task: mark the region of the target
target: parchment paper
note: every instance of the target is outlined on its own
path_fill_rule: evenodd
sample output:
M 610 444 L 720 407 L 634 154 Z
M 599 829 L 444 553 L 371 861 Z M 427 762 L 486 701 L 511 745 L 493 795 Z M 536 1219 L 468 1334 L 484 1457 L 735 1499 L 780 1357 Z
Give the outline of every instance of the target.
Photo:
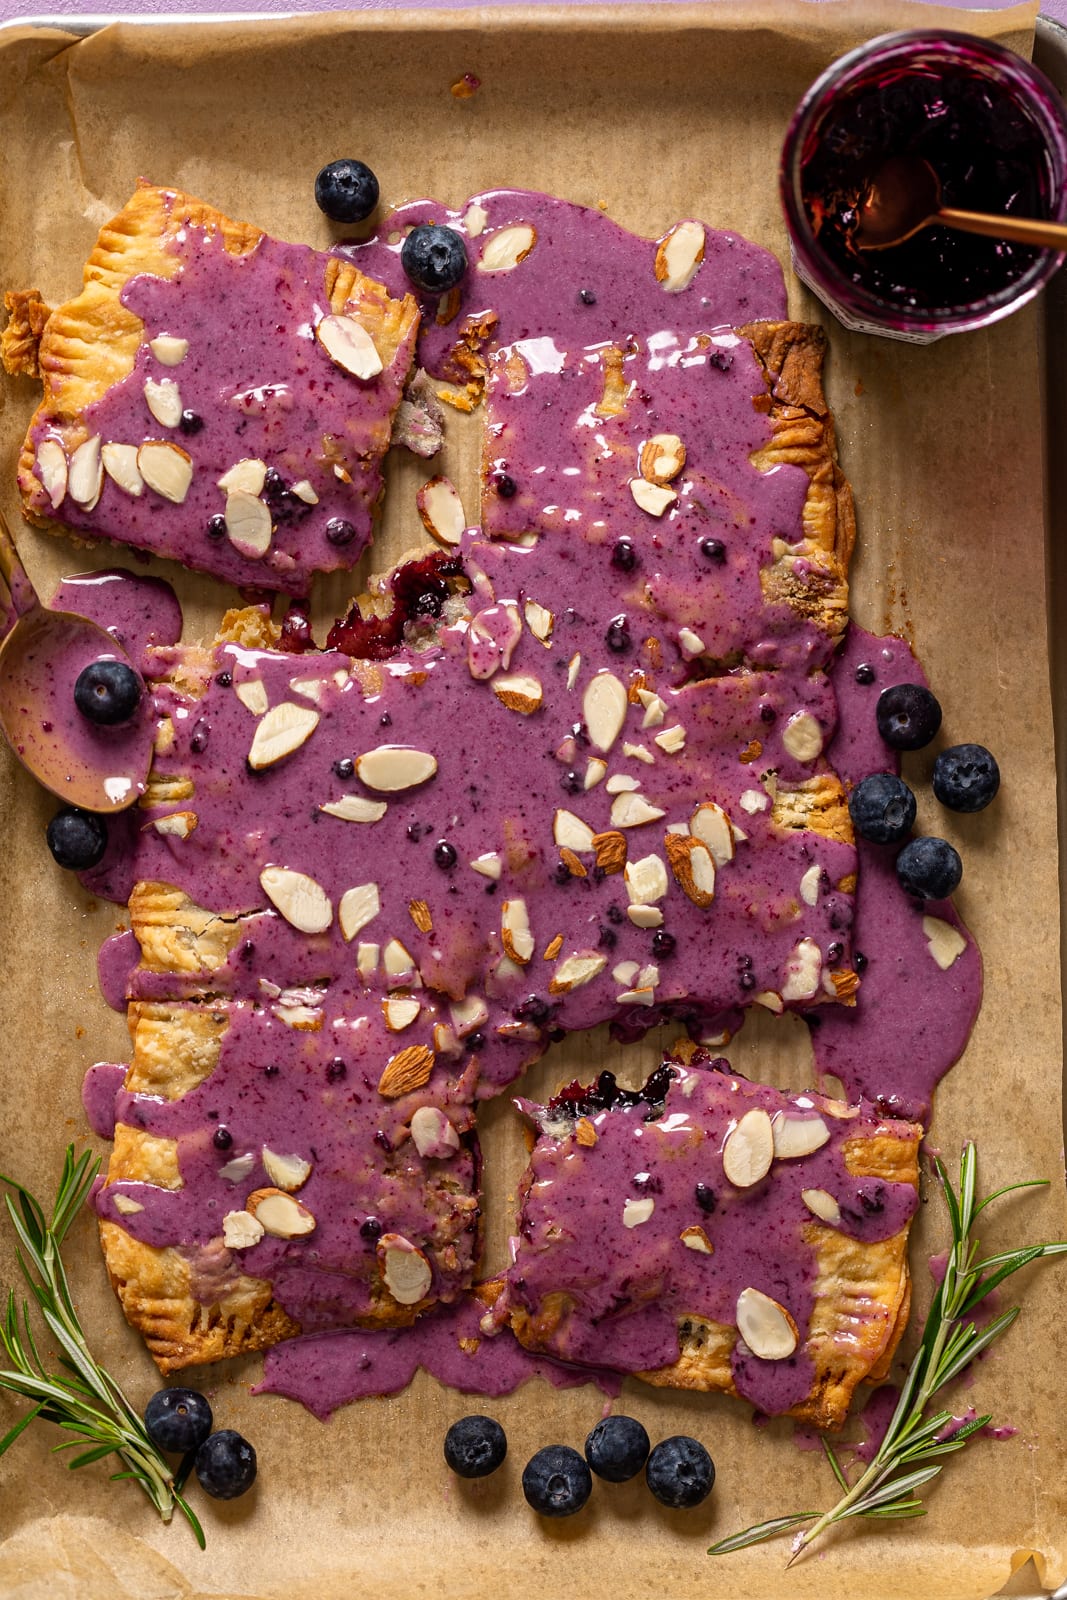
M 337 154 L 359 154 L 379 172 L 387 205 L 430 192 L 451 203 L 492 185 L 532 186 L 595 205 L 648 237 L 690 214 L 742 232 L 787 258 L 774 181 L 778 149 L 792 107 L 818 70 L 862 38 L 897 26 L 966 26 L 1030 52 L 1035 5 L 989 14 L 846 3 L 806 6 L 752 5 L 339 16 L 190 26 L 118 26 L 80 43 L 57 31 L 10 30 L 0 38 L 5 93 L 0 104 L 0 287 L 38 286 L 53 303 L 73 292 L 98 226 L 122 204 L 139 175 L 182 186 L 281 235 L 327 245 L 331 233 L 311 199 L 314 172 Z M 1033 1553 L 1050 1588 L 1067 1576 L 1067 1388 L 1060 1356 L 1064 1268 L 1054 1264 L 1022 1275 L 1023 1317 L 957 1398 L 1018 1431 L 1005 1442 L 975 1441 L 926 1492 L 928 1519 L 843 1536 L 787 1573 L 782 1543 L 711 1562 L 705 1546 L 754 1519 L 830 1503 L 834 1486 L 821 1453 L 798 1454 L 787 1420 L 756 1427 L 743 1403 L 626 1386 L 624 1402 L 657 1437 L 693 1431 L 708 1443 L 719 1469 L 717 1490 L 698 1512 L 672 1513 L 653 1503 L 642 1483 L 598 1489 L 578 1519 L 539 1523 L 520 1497 L 521 1465 L 545 1442 L 581 1443 L 604 1403 L 592 1388 L 559 1394 L 539 1382 L 488 1406 L 509 1431 L 510 1459 L 494 1478 L 470 1486 L 450 1477 L 440 1456 L 446 1424 L 479 1405 L 420 1376 L 404 1396 L 347 1408 L 325 1427 L 284 1400 L 249 1397 L 258 1362 L 203 1372 L 219 1424 L 245 1431 L 260 1452 L 261 1478 L 254 1495 L 228 1506 L 196 1496 L 209 1541 L 201 1556 L 184 1526 L 163 1529 L 135 1487 L 107 1485 L 105 1463 L 70 1476 L 49 1452 L 53 1430 L 34 1425 L 2 1462 L 0 1593 L 35 1600 L 234 1595 L 267 1600 L 554 1595 L 777 1597 L 979 1600 Z M 928 801 L 929 755 L 908 764 L 920 788 L 920 824 L 954 838 L 967 862 L 958 904 L 985 953 L 986 1003 L 967 1053 L 939 1093 L 931 1142 L 955 1163 L 963 1138 L 977 1137 L 985 1186 L 1046 1176 L 1047 1193 L 1007 1204 L 989 1245 L 1067 1236 L 1060 1109 L 1060 1016 L 1056 798 L 1046 636 L 1041 316 L 1034 307 L 991 330 L 920 348 L 848 335 L 791 280 L 792 309 L 831 326 L 829 388 L 862 525 L 852 608 L 860 623 L 913 637 L 947 713 L 943 742 L 978 739 L 998 753 L 1006 781 L 994 807 L 976 818 L 947 818 Z M 50 1195 L 66 1142 L 86 1143 L 78 1086 L 90 1062 L 125 1058 L 125 1027 L 96 993 L 95 950 L 123 913 L 87 899 L 49 860 L 42 833 L 53 803 L 5 762 L 0 883 L 6 978 L 0 996 L 2 1169 Z M 111 1300 L 88 1217 L 71 1240 L 75 1292 L 95 1347 L 141 1404 L 157 1385 L 153 1367 Z M 522 1150 L 511 1108 L 499 1102 L 485 1110 L 491 1265 L 500 1261 Z M 811 1073 L 807 1030 L 761 1018 L 730 1051 L 741 1070 L 801 1088 Z M 602 1034 L 569 1042 L 532 1075 L 532 1093 L 608 1063 L 635 1082 L 671 1035 L 663 1033 L 621 1059 Z M 16 527 L 15 454 L 35 398 L 33 385 L 7 380 L 0 391 L 0 502 Z M 46 597 L 61 574 L 116 561 L 24 528 L 19 544 Z M 411 459 L 395 466 L 377 567 L 415 541 L 412 494 L 425 472 Z M 913 1247 L 917 1325 L 928 1299 L 927 1255 L 946 1244 L 944 1210 L 931 1185 Z M 154 562 L 186 602 L 187 637 L 210 634 L 226 598 L 209 585 Z M 443 465 L 474 506 L 473 429 L 458 429 Z M 482 80 L 473 99 L 455 100 L 448 87 L 468 70 Z M 334 581 L 319 595 L 322 614 L 336 612 L 349 586 Z M 18 1413 L 4 1402 L 0 1430 Z

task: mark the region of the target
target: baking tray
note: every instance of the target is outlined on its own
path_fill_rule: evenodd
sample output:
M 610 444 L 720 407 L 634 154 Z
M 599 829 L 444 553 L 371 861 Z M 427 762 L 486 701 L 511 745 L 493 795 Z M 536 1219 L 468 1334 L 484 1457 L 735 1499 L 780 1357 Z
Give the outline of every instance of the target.
M 45 1430 L 30 1430 L 3 1464 L 11 1535 L 0 1551 L 0 1591 L 22 1596 L 148 1594 L 321 1597 L 365 1591 L 400 1600 L 425 1590 L 471 1600 L 546 1589 L 586 1596 L 608 1584 L 620 1595 L 823 1596 L 988 1595 L 1027 1553 L 1005 1530 L 1022 1525 L 1002 1481 L 1015 1459 L 986 1445 L 985 1466 L 953 1465 L 936 1492 L 921 1546 L 911 1529 L 843 1542 L 783 1577 L 780 1545 L 714 1565 L 702 1553 L 712 1538 L 795 1504 L 798 1490 L 824 1504 L 829 1486 L 814 1457 L 794 1454 L 786 1423 L 753 1430 L 746 1409 L 709 1396 L 678 1399 L 632 1386 L 627 1402 L 656 1435 L 688 1430 L 704 1436 L 720 1463 L 720 1484 L 707 1510 L 688 1519 L 653 1508 L 636 1485 L 595 1501 L 574 1523 L 545 1528 L 524 1513 L 517 1484 L 522 1460 L 550 1437 L 579 1442 L 602 1406 L 593 1390 L 559 1396 L 537 1384 L 496 1406 L 513 1444 L 504 1477 L 473 1486 L 450 1482 L 438 1459 L 446 1422 L 477 1406 L 421 1377 L 405 1397 L 348 1409 L 326 1429 L 282 1401 L 248 1399 L 249 1367 L 233 1364 L 207 1376 L 221 1421 L 256 1439 L 265 1468 L 253 1502 L 208 1509 L 209 1554 L 199 1557 L 183 1528 L 161 1530 L 133 1491 L 108 1490 L 99 1477 L 70 1483 L 47 1453 Z M 155 74 L 183 39 L 199 64 L 221 51 L 233 65 L 234 97 L 247 92 L 240 62 L 260 50 L 276 72 L 279 52 L 343 35 L 378 67 L 369 80 L 403 92 L 387 112 L 395 129 L 398 105 L 425 104 L 472 66 L 491 90 L 511 68 L 516 123 L 556 128 L 554 151 L 521 149 L 505 123 L 499 157 L 474 161 L 461 110 L 443 100 L 442 125 L 466 140 L 456 160 L 399 143 L 398 161 L 439 174 L 407 188 L 456 200 L 488 183 L 526 182 L 608 207 L 618 221 L 648 235 L 690 212 L 738 228 L 746 206 L 754 221 L 742 230 L 784 255 L 764 129 L 786 61 L 800 89 L 820 68 L 831 30 L 839 48 L 892 25 L 996 25 L 986 16 L 962 18 L 927 7 L 721 5 L 704 8 L 681 5 L 307 17 L 131 17 L 108 70 Z M 40 862 L 40 824 L 50 809 L 21 777 L 4 774 L 1 796 L 13 823 L 13 854 L 35 866 L 2 882 L 12 928 L 39 924 L 19 973 L 53 969 L 37 987 L 44 1036 L 62 1040 L 66 1058 L 49 1133 L 22 1086 L 9 1082 L 7 1168 L 44 1188 L 64 1143 L 85 1133 L 76 1098 L 81 1070 L 122 1043 L 122 1022 L 105 1014 L 91 982 L 94 946 L 120 919 L 115 908 L 79 904 L 71 930 L 69 885 L 58 896 Z M 880 341 L 851 341 L 798 290 L 793 307 L 828 324 L 833 347 L 829 386 L 839 421 L 843 465 L 858 484 L 864 553 L 856 579 L 865 624 L 911 630 L 952 706 L 974 708 L 979 698 L 952 657 L 962 653 L 923 621 L 914 530 L 888 527 L 908 506 L 892 481 L 906 442 L 896 438 L 889 470 L 867 448 L 880 422 L 863 404 L 907 410 L 905 375 L 944 374 L 951 341 L 923 358 Z M 1044 442 L 1062 438 L 1067 404 L 1059 380 L 1067 332 L 1067 284 L 1057 279 L 1039 308 L 958 348 L 974 393 L 982 391 L 981 360 L 1024 348 L 1045 375 L 1042 395 L 1005 419 L 1020 495 L 1039 484 L 1037 521 L 1048 529 L 1049 643 L 1030 629 L 1031 671 L 1040 703 L 1051 659 L 1059 730 L 1064 726 L 1062 535 L 1067 495 L 1067 459 Z M 264 159 L 246 129 L 244 145 L 188 138 L 176 127 L 172 147 L 182 170 L 148 175 L 197 187 L 209 199 L 296 238 L 311 233 L 242 198 L 234 176 L 244 161 L 262 186 Z M 87 1225 L 75 1256 L 75 1287 L 105 1358 L 141 1401 L 154 1387 L 150 1365 L 110 1303 Z M 63 143 L 90 207 L 111 140 L 108 86 L 98 54 L 87 60 L 68 104 L 93 98 L 96 117 Z M 365 77 L 351 74 L 352 102 L 325 119 L 323 160 L 366 134 Z M 792 1045 L 767 1026 L 747 1031 L 737 1065 L 756 1055 L 770 1081 L 788 1081 Z M 598 1067 L 612 1048 L 599 1036 L 554 1057 L 534 1087 Z M 116 560 L 113 553 L 84 558 L 28 534 L 27 558 L 38 576 Z M 947 1089 L 934 1131 L 949 1146 L 970 1130 L 961 1067 Z M 1026 1288 L 1033 1345 L 1048 1348 L 1058 1305 L 1050 1280 Z M 1067 32 L 1041 20 L 1034 55 L 1061 85 L 1067 84 Z M 727 114 L 705 97 L 738 73 L 751 95 L 729 115 L 730 149 L 716 142 Z M 114 17 L 31 18 L 28 26 L 91 40 Z M 1062 1228 L 1062 1205 L 1027 1215 L 1023 1238 L 1049 1236 Z M 36 205 L 36 215 L 61 244 L 66 289 L 83 254 Z M 1059 1019 L 1054 932 L 1045 943 L 1044 998 Z M 668 164 L 677 186 L 662 215 L 648 197 Z M 923 1218 L 913 1260 L 940 1243 L 939 1217 Z M 948 454 L 957 442 L 931 418 L 926 448 Z M 25 1002 L 7 995 L 0 1025 L 25 1027 Z M 706 151 L 730 167 L 733 192 L 702 168 Z M 1062 1380 L 1041 1370 L 1042 1403 L 1062 1402 Z M 515 1168 L 489 1181 L 498 1218 Z M 22 423 L 6 413 L 3 446 L 10 457 Z M 502 1106 L 485 1112 L 489 1141 L 501 1137 Z M 223 183 L 191 180 L 198 164 L 226 172 Z M 1027 1452 L 1049 1451 L 1048 1430 L 1020 1442 Z M 137 118 L 115 84 L 114 120 Z M 210 613 L 192 585 L 187 612 L 203 621 Z M 1014 1167 L 986 1172 L 989 1184 L 1032 1173 Z M 1028 1334 L 1016 1331 L 1006 1362 L 1020 1362 Z M 189 88 L 164 87 L 196 99 L 196 68 L 185 64 Z M 292 147 L 306 149 L 308 129 L 296 115 Z M 0 27 L 0 57 L 20 26 Z M 1063 1156 L 1055 1133 L 1056 1158 L 1040 1169 L 1054 1177 Z M 978 925 L 986 912 L 973 900 L 962 909 Z M 33 76 L 8 78 L 28 98 Z M 1052 761 L 1040 772 L 1051 804 Z M 1037 1592 L 1022 1573 L 1012 1592 Z M 1062 731 L 1057 768 L 1067 774 Z M 225 102 L 217 114 L 232 135 Z

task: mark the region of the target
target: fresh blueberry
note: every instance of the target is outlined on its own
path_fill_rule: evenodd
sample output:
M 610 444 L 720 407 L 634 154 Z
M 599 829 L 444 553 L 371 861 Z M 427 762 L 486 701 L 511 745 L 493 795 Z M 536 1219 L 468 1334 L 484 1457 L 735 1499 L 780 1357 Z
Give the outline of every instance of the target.
M 145 1428 L 151 1440 L 159 1449 L 169 1452 L 184 1453 L 191 1450 L 198 1450 L 211 1432 L 213 1419 L 210 1404 L 202 1394 L 187 1388 L 169 1388 L 156 1392 L 149 1401 L 144 1416 Z
M 635 548 L 631 540 L 621 537 L 616 541 L 612 551 L 611 565 L 621 571 L 632 571 L 636 564 L 637 558 Z
M 619 654 L 626 653 L 632 648 L 632 643 L 628 618 L 624 615 L 619 615 L 610 621 L 605 637 L 608 648 L 613 652 Z
M 592 1477 L 586 1461 L 570 1446 L 552 1445 L 539 1450 L 528 1462 L 522 1474 L 522 1485 L 525 1498 L 532 1508 L 542 1516 L 557 1518 L 572 1515 L 584 1506 L 592 1490 Z
M 948 748 L 937 756 L 933 770 L 933 788 L 936 798 L 944 805 L 953 810 L 970 813 L 981 810 L 992 801 L 999 789 L 1000 775 L 998 764 L 988 749 L 978 744 L 963 744 Z
M 460 1419 L 451 1425 L 446 1434 L 444 1444 L 445 1460 L 450 1469 L 460 1477 L 471 1479 L 488 1476 L 502 1464 L 507 1452 L 507 1442 L 504 1430 L 496 1420 L 484 1415 L 474 1414 Z
M 181 414 L 179 425 L 180 430 L 184 435 L 191 436 L 201 432 L 204 426 L 204 421 L 201 415 L 190 409 L 184 409 Z
M 595 293 L 592 289 L 586 288 L 581 288 L 578 293 L 578 300 L 584 305 L 591 306 L 597 303 L 597 298 Z
M 716 564 L 721 564 L 725 561 L 726 551 L 724 543 L 720 540 L 711 536 L 707 536 L 700 541 L 699 549 L 706 559 Z
M 58 812 L 49 822 L 46 832 L 47 843 L 53 857 L 58 865 L 68 870 L 85 870 L 98 864 L 106 851 L 108 840 L 107 824 L 99 815 L 69 806 Z
M 379 183 L 374 173 L 363 162 L 353 159 L 339 159 L 330 163 L 319 172 L 315 181 L 315 198 L 319 207 L 331 221 L 343 223 L 352 223 L 364 220 L 374 211 L 379 199 Z
M 690 1436 L 673 1436 L 663 1441 L 652 1450 L 646 1466 L 646 1480 L 653 1495 L 667 1507 L 688 1509 L 700 1504 L 712 1490 L 715 1478 L 715 1469 L 711 1457 L 700 1442 Z
M 617 1483 L 631 1480 L 642 1468 L 648 1459 L 650 1444 L 648 1433 L 640 1422 L 628 1416 L 611 1415 L 597 1423 L 586 1439 L 584 1450 L 586 1459 L 593 1472 L 603 1479 Z
M 360 1236 L 369 1241 L 377 1241 L 384 1231 L 382 1223 L 375 1216 L 368 1216 L 360 1226 Z
M 439 840 L 434 849 L 434 862 L 441 870 L 450 871 L 455 867 L 458 857 L 455 847 L 448 840 Z
M 466 274 L 468 262 L 464 240 L 454 229 L 435 224 L 425 224 L 414 227 L 405 240 L 401 252 L 401 264 L 405 273 L 416 288 L 431 294 L 441 294 L 458 285 Z
M 227 1429 L 211 1434 L 200 1446 L 195 1457 L 195 1470 L 201 1486 L 207 1494 L 218 1499 L 233 1499 L 245 1493 L 255 1481 L 257 1470 L 256 1453 L 252 1445 L 234 1430 Z
M 353 777 L 355 770 L 355 764 L 353 759 L 348 757 L 342 757 L 333 763 L 332 769 L 336 776 L 343 780 L 347 780 Z
M 896 874 L 901 887 L 909 894 L 919 899 L 940 900 L 952 894 L 962 878 L 963 867 L 959 854 L 949 842 L 941 838 L 924 836 L 911 840 L 896 858 Z
M 883 690 L 879 697 L 876 708 L 876 720 L 879 733 L 884 742 L 892 748 L 902 750 L 916 750 L 929 744 L 940 728 L 942 719 L 941 707 L 934 695 L 923 685 L 904 683 L 891 686 Z
M 325 536 L 328 542 L 339 547 L 349 544 L 355 536 L 356 531 L 354 526 L 349 520 L 342 518 L 333 518 L 328 521 L 325 528 Z
M 898 843 L 907 836 L 915 822 L 916 804 L 912 790 L 893 773 L 875 773 L 863 779 L 851 792 L 847 803 L 856 832 L 869 841 L 881 844 Z
M 652 941 L 652 952 L 658 958 L 667 958 L 674 953 L 676 946 L 676 937 L 662 928 L 654 933 Z
M 215 513 L 208 521 L 205 526 L 205 532 L 207 537 L 213 540 L 220 540 L 227 536 L 227 526 L 225 516 L 220 513 Z
M 717 1209 L 717 1198 L 713 1189 L 708 1185 L 702 1182 L 697 1182 L 695 1186 L 695 1198 L 700 1209 L 706 1214 L 712 1214 Z
M 74 698 L 78 710 L 88 720 L 100 725 L 111 726 L 129 721 L 140 703 L 142 691 L 141 679 L 130 665 L 120 661 L 102 659 L 91 663 L 82 670 L 75 683 Z
M 855 670 L 855 680 L 859 685 L 868 686 L 874 683 L 876 676 L 873 667 L 867 663 L 860 663 Z
M 222 1125 L 215 1129 L 213 1136 L 213 1144 L 215 1148 L 221 1151 L 229 1150 L 232 1146 L 233 1142 L 233 1137 L 228 1128 Z
M 502 499 L 511 499 L 517 494 L 517 484 L 511 475 L 503 471 L 495 473 L 492 481 L 497 493 Z

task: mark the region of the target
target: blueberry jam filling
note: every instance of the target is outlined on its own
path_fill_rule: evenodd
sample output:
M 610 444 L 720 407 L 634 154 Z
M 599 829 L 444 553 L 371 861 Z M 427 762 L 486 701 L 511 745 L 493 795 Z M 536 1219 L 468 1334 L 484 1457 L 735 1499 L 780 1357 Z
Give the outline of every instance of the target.
M 389 580 L 393 604 L 388 616 L 364 618 L 355 602 L 342 620 L 334 624 L 328 635 L 326 648 L 369 660 L 384 660 L 403 645 L 406 625 L 424 620 L 429 616 L 438 616 L 450 594 L 467 588 L 460 557 L 435 552 L 403 564 L 394 571 Z

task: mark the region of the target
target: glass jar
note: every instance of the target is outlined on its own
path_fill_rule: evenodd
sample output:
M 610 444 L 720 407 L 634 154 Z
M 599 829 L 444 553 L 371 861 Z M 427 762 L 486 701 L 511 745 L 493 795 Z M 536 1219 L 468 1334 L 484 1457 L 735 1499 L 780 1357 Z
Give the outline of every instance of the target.
M 849 244 L 849 225 L 867 183 L 888 157 L 915 154 L 926 158 L 942 180 L 944 205 L 1067 221 L 1067 115 L 1057 90 L 1044 74 L 1000 45 L 963 33 L 920 30 L 883 35 L 836 60 L 807 91 L 791 122 L 781 156 L 780 183 L 795 272 L 847 328 L 918 343 L 994 323 L 1032 300 L 1064 260 L 1064 252 L 970 236 L 935 224 L 886 251 L 858 251 Z

